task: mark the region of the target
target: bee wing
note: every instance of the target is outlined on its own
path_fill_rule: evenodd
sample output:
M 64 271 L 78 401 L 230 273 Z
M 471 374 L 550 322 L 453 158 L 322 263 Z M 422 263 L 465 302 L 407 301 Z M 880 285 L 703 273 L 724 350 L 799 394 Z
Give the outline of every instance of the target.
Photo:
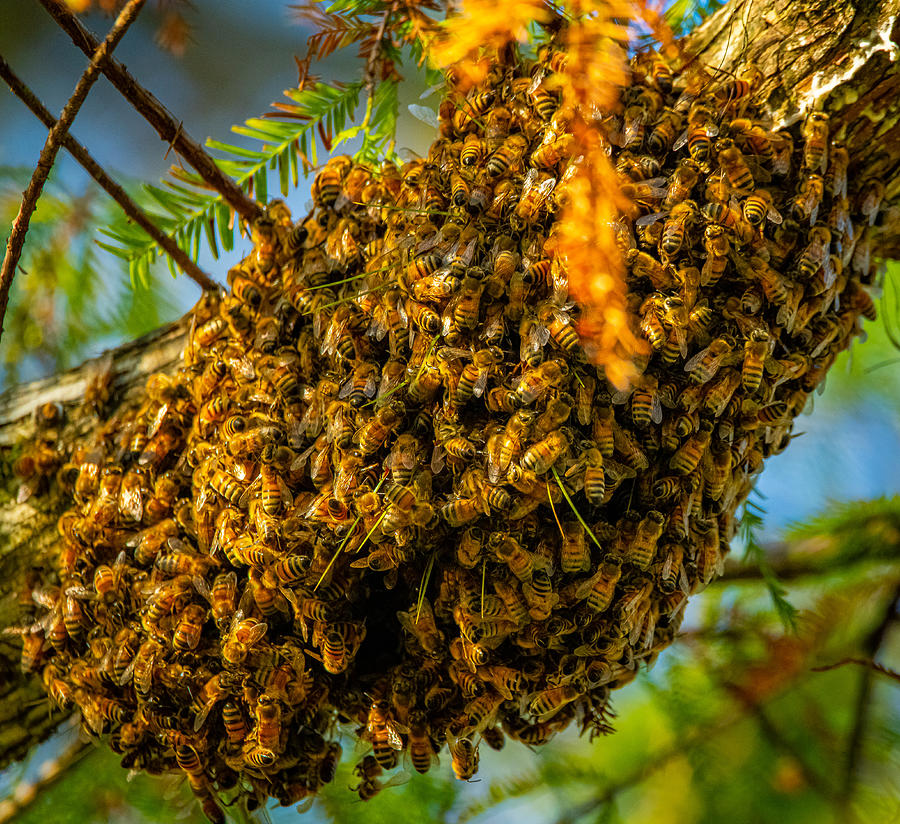
M 364 388 L 364 392 L 365 396 L 369 398 L 373 398 L 376 394 L 378 387 L 378 379 L 374 376 L 370 376 L 368 379 Z
M 411 775 L 412 774 L 405 770 L 394 774 L 387 780 L 381 784 L 381 788 L 383 789 L 404 784 L 410 781 Z M 396 749 L 402 749 L 402 741 L 400 747 L 393 747 Z
M 430 464 L 431 471 L 435 474 L 439 474 L 445 465 L 444 455 L 442 447 L 437 443 L 435 443 Z
M 481 397 L 487 385 L 489 370 L 485 369 L 481 369 L 473 387 L 473 395 L 477 398 Z
M 661 424 L 663 416 L 662 406 L 659 397 L 655 394 L 653 394 L 651 402 L 651 420 L 656 424 Z
M 164 422 L 169 410 L 169 404 L 163 403 L 157 411 L 147 431 L 148 438 L 153 438 L 158 433 Z
M 316 447 L 313 445 L 297 455 L 291 464 L 290 471 L 294 473 L 302 471 L 309 457 Z
M 547 197 L 552 192 L 555 187 L 557 182 L 555 178 L 548 178 L 538 186 L 538 191 L 541 197 Z
M 530 328 L 527 336 L 530 343 L 538 350 L 544 347 L 550 338 L 550 331 L 548 327 L 539 323 L 533 323 Z
M 586 579 L 577 586 L 575 593 L 576 598 L 579 600 L 585 600 L 595 585 L 602 573 L 599 570 L 595 575 Z
M 633 390 L 629 389 L 627 390 L 616 390 L 611 397 L 611 402 L 615 405 L 621 405 L 626 403 L 631 395 Z
M 524 197 L 532 188 L 538 176 L 538 172 L 537 169 L 532 167 L 528 172 L 524 180 L 522 188 L 522 196 Z
M 22 504 L 29 500 L 36 492 L 40 479 L 39 475 L 22 482 L 19 487 L 17 492 L 16 501 L 18 504 Z
M 837 278 L 837 274 L 831 262 L 831 256 L 826 254 L 823 261 L 824 281 L 825 288 L 828 289 L 832 286 Z
M 417 119 L 429 126 L 435 129 L 439 129 L 439 123 L 437 115 L 431 108 L 417 104 L 408 104 L 408 111 Z
M 65 595 L 73 597 L 77 599 L 92 599 L 97 597 L 95 591 L 87 587 L 81 586 L 75 586 L 65 589 Z
M 203 577 L 199 575 L 192 576 L 192 582 L 196 591 L 209 602 L 212 604 L 212 594 L 209 585 Z
M 215 700 L 209 700 L 201 709 L 197 714 L 194 721 L 193 728 L 195 732 L 199 732 L 216 702 Z
M 670 213 L 665 211 L 663 212 L 657 212 L 642 216 L 635 221 L 636 226 L 640 227 L 652 224 L 665 217 Z
M 403 742 L 400 733 L 401 725 L 393 721 L 388 721 L 386 725 L 386 729 L 388 737 L 388 742 L 393 749 L 399 750 L 403 750 L 404 748 Z
M 699 366 L 708 353 L 710 347 L 705 347 L 687 361 L 684 366 L 684 372 L 690 372 L 695 371 Z
M 347 397 L 352 390 L 353 384 L 353 380 L 352 375 L 341 387 L 338 396 L 339 399 L 343 399 Z
M 258 622 L 247 634 L 244 642 L 247 646 L 251 646 L 263 638 L 267 631 L 269 625 L 265 622 Z
M 128 664 L 122 674 L 119 680 L 119 685 L 122 686 L 126 685 L 132 678 L 134 672 L 137 656 L 135 655 Z

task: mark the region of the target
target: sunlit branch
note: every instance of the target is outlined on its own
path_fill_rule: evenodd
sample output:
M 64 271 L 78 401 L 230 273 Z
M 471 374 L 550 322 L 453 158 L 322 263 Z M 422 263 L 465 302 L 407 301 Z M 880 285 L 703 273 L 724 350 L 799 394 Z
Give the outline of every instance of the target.
M 2 338 L 3 326 L 11 286 L 22 251 L 32 215 L 68 129 L 84 102 L 90 89 L 99 77 L 101 64 L 117 45 L 139 13 L 146 0 L 130 0 L 116 19 L 115 23 L 102 44 L 95 42 L 88 53 L 91 58 L 90 64 L 82 75 L 53 128 L 49 132 L 35 169 L 23 196 L 22 204 L 11 228 L 5 255 L 0 272 L 0 338 Z
M 62 140 L 63 146 L 122 209 L 124 213 L 147 233 L 175 262 L 186 274 L 204 289 L 211 290 L 218 288 L 218 284 L 193 261 L 175 242 L 155 225 L 147 214 L 97 162 L 84 147 L 69 134 L 65 134 Z M 56 120 L 27 85 L 14 73 L 6 61 L 0 56 L 0 75 L 10 88 L 50 130 L 55 126 Z
M 252 221 L 261 215 L 262 209 L 257 203 L 246 195 L 234 181 L 222 172 L 211 155 L 185 131 L 181 122 L 175 119 L 155 96 L 140 85 L 121 63 L 111 59 L 102 60 L 100 68 L 114 86 L 150 124 L 164 141 L 193 166 L 209 187 L 220 193 L 227 203 L 247 221 Z M 97 41 L 66 6 L 54 0 L 38 0 L 41 4 L 81 50 L 90 55 Z

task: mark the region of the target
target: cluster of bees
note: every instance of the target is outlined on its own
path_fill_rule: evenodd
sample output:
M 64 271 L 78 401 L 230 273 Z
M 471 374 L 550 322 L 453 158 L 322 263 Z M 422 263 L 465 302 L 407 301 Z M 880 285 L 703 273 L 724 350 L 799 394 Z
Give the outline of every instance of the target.
M 452 84 L 441 109 L 440 135 L 425 159 L 374 168 L 335 156 L 313 181 L 314 211 L 297 225 L 278 200 L 252 228 L 253 252 L 228 273 L 228 294 L 207 294 L 196 307 L 182 366 L 172 375 L 153 375 L 141 407 L 116 416 L 76 449 L 57 477 L 75 501 L 60 520 L 59 583 L 34 590 L 40 620 L 25 631 L 24 668 L 41 671 L 49 694 L 62 706 L 78 706 L 90 731 L 104 733 L 129 769 L 182 770 L 210 819 L 222 822 L 221 795 L 289 804 L 311 797 L 336 774 L 342 729 L 372 745 L 355 767 L 358 796 L 371 799 L 401 762 L 424 774 L 446 743 L 458 779 L 476 774 L 481 743 L 499 749 L 508 737 L 536 747 L 573 722 L 592 734 L 608 731 L 608 697 L 674 639 L 687 598 L 717 575 L 735 530 L 735 514 L 767 457 L 786 448 L 794 418 L 873 308 L 868 240 L 882 189 L 876 180 L 850 185 L 848 152 L 829 133 L 828 116 L 815 112 L 793 131 L 773 132 L 749 99 L 751 79 L 701 74 L 676 80 L 661 59 L 639 55 L 619 113 L 597 114 L 632 210 L 616 222 L 636 328 L 649 344 L 633 388 L 618 393 L 584 356 L 554 224 L 579 158 L 552 80 L 565 55 L 545 46 L 532 61 L 508 51 L 474 89 Z

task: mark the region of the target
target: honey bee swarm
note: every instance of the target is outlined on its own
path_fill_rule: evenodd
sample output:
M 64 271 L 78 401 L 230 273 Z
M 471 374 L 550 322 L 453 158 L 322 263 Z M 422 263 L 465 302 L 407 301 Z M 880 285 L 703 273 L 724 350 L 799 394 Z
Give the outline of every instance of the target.
M 610 154 L 633 208 L 616 223 L 636 328 L 649 345 L 633 389 L 618 393 L 584 355 L 554 224 L 578 159 L 551 78 L 563 55 L 544 47 L 535 61 L 498 57 L 483 84 L 466 92 L 453 85 L 441 109 L 440 136 L 424 160 L 373 168 L 334 156 L 313 181 L 314 211 L 298 225 L 278 200 L 252 228 L 253 253 L 228 273 L 229 292 L 199 302 L 180 369 L 150 378 L 142 405 L 79 446 L 58 477 L 74 501 L 59 523 L 58 584 L 34 591 L 39 620 L 25 634 L 24 667 L 39 670 L 54 701 L 79 707 L 89 730 L 106 735 L 126 768 L 182 771 L 211 821 L 224 821 L 218 795 L 290 804 L 312 796 L 336 774 L 340 729 L 353 728 L 373 749 L 356 766 L 360 798 L 374 797 L 402 760 L 425 773 L 446 742 L 457 778 L 475 775 L 481 741 L 499 750 L 506 736 L 537 746 L 574 721 L 583 731 L 606 732 L 610 691 L 625 684 L 674 639 L 688 597 L 717 576 L 735 529 L 735 514 L 768 456 L 786 448 L 795 416 L 872 309 L 868 233 L 878 216 L 879 185 L 853 179 L 847 150 L 830 138 L 828 116 L 815 112 L 791 132 L 773 132 L 750 100 L 748 79 L 675 78 L 660 60 L 639 55 L 619 112 L 605 117 Z M 19 472 L 34 488 L 39 459 Z

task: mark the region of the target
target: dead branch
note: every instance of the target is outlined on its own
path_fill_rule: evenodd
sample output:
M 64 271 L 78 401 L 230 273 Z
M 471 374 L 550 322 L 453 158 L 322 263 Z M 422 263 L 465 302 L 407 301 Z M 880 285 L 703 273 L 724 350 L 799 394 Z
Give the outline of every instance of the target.
M 262 214 L 262 208 L 244 193 L 234 181 L 222 172 L 212 157 L 185 130 L 182 123 L 177 119 L 117 61 L 107 58 L 100 63 L 101 70 L 115 87 L 148 122 L 157 132 L 162 140 L 188 162 L 211 188 L 221 194 L 228 204 L 246 221 L 251 222 Z M 41 4 L 81 50 L 90 55 L 95 47 L 96 39 L 66 6 L 56 0 L 38 0 Z
M 64 107 L 59 118 L 49 133 L 30 181 L 25 191 L 20 209 L 13 223 L 0 273 L 0 339 L 3 332 L 3 324 L 11 286 L 29 227 L 30 221 L 63 139 L 86 98 L 89 91 L 99 76 L 101 62 L 112 52 L 137 16 L 146 0 L 130 0 L 120 13 L 105 40 L 91 49 L 91 62 L 79 80 L 74 91 Z
M 122 209 L 125 214 L 146 232 L 149 237 L 164 250 L 187 275 L 205 290 L 215 290 L 219 285 L 193 261 L 172 239 L 159 230 L 146 213 L 97 162 L 84 147 L 69 134 L 65 134 L 62 139 L 63 146 Z M 0 75 L 10 88 L 49 129 L 53 129 L 57 122 L 33 92 L 13 71 L 7 62 L 0 55 Z

